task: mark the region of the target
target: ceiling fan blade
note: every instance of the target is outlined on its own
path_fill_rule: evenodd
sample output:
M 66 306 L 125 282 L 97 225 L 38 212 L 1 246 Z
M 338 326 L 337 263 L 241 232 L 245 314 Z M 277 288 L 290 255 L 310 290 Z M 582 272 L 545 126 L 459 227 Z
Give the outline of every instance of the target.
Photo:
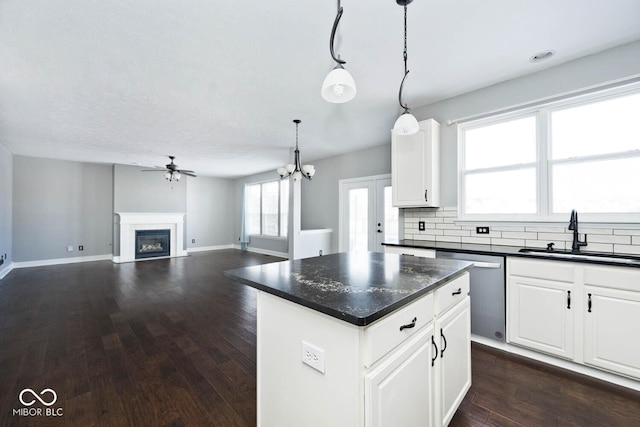
M 161 169 L 148 169 L 144 170 L 141 170 L 141 172 L 167 172 L 167 170 Z
M 179 171 L 181 174 L 193 177 L 197 177 L 197 175 L 191 171 L 181 171 L 183 170 Z
M 181 169 L 179 170 L 178 171 L 178 172 L 183 173 L 196 173 L 192 170 L 185 170 Z

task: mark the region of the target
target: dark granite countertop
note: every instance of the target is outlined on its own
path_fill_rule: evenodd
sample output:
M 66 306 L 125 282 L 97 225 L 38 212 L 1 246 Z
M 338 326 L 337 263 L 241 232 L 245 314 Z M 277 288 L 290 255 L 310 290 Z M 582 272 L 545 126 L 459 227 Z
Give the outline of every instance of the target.
M 580 250 L 581 255 L 594 256 L 587 259 L 583 258 L 563 258 L 546 254 L 542 252 L 535 253 L 519 252 L 522 247 L 479 244 L 472 244 L 428 241 L 405 239 L 403 240 L 386 242 L 382 245 L 429 249 L 447 252 L 454 252 L 483 255 L 512 256 L 536 259 L 542 259 L 569 262 L 578 262 L 618 266 L 624 266 L 640 268 L 640 259 L 638 255 L 628 254 L 597 252 L 591 252 L 587 250 Z M 612 257 L 602 259 L 602 257 Z
M 370 252 L 347 252 L 317 257 L 273 263 L 225 271 L 223 276 L 358 326 L 365 326 L 428 293 L 462 274 L 471 268 L 473 264 L 465 261 L 412 257 Z

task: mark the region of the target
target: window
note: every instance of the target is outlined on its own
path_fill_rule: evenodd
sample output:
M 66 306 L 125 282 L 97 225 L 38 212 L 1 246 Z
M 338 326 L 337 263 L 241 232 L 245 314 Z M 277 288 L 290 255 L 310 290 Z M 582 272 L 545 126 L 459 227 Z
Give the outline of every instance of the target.
M 286 237 L 288 228 L 289 180 L 279 180 L 256 184 L 246 185 L 246 203 L 245 210 L 248 234 L 253 235 L 259 235 L 279 237 Z
M 459 210 L 461 219 L 555 221 L 564 219 L 573 208 L 579 211 L 582 219 L 601 222 L 636 221 L 640 218 L 640 192 L 633 189 L 640 181 L 640 122 L 636 121 L 640 108 L 640 85 L 629 86 L 547 104 L 508 114 L 484 119 L 459 125 Z

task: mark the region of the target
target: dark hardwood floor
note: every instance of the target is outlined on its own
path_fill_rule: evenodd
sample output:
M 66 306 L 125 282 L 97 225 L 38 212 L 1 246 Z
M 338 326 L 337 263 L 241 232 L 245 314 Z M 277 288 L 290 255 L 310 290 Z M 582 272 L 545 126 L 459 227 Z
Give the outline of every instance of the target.
M 45 426 L 254 426 L 256 422 L 256 347 L 256 291 L 223 278 L 221 273 L 227 269 L 281 260 L 273 257 L 226 250 L 197 253 L 185 258 L 122 264 L 97 262 L 15 270 L 0 282 L 0 424 L 4 426 L 22 425 Z M 478 345 L 473 345 L 473 386 L 452 422 L 451 426 L 510 425 L 539 426 L 640 426 L 640 394 Z M 16 416 L 13 411 L 24 407 L 19 400 L 20 392 L 27 388 L 39 392 L 48 388 L 57 392 L 57 401 L 49 409 L 61 416 Z M 51 400 L 51 392 L 41 395 L 46 402 Z M 48 409 L 37 401 L 31 408 Z M 35 400 L 28 392 L 23 400 Z

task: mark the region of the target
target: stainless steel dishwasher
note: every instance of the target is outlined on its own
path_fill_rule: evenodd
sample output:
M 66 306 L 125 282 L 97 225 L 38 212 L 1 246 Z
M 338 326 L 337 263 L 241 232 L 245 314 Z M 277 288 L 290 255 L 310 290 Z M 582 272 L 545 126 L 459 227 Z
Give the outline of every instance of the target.
M 474 267 L 470 271 L 471 329 L 471 333 L 476 335 L 502 341 L 505 339 L 505 258 L 501 256 L 494 256 L 442 251 L 436 251 L 436 258 L 445 258 L 469 261 L 474 263 Z

